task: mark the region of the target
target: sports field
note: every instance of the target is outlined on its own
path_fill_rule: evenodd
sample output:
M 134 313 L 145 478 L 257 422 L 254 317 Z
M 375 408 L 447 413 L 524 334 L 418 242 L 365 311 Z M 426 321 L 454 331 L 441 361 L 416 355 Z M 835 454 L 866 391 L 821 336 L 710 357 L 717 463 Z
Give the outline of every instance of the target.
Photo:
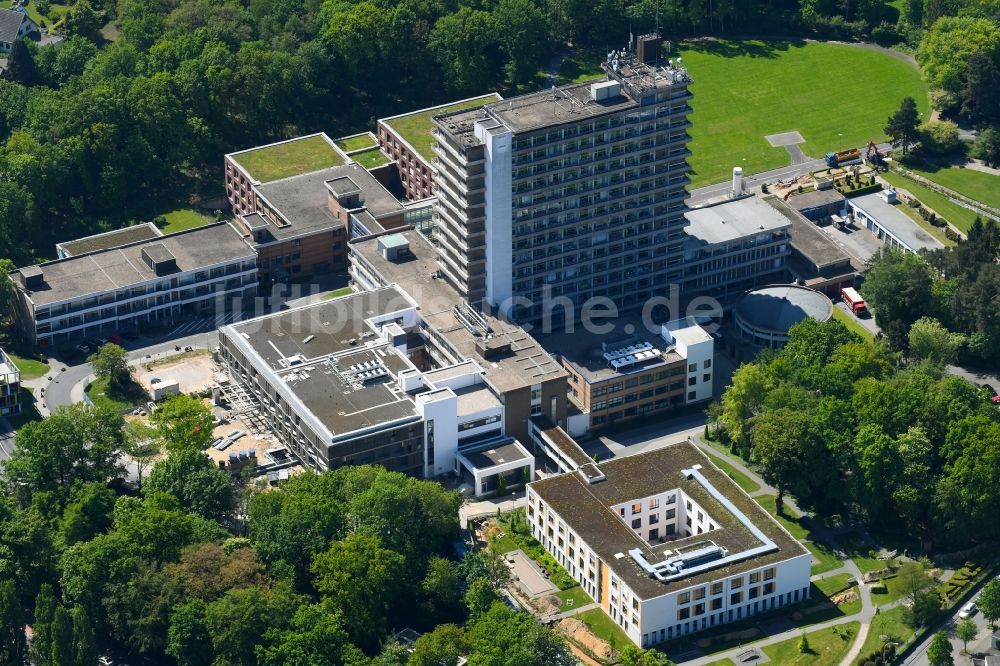
M 733 166 L 743 166 L 748 173 L 756 173 L 791 163 L 785 148 L 771 148 L 764 136 L 797 129 L 806 141 L 801 147 L 807 156 L 820 157 L 830 150 L 866 144 L 869 139 L 884 140 L 882 129 L 889 115 L 897 109 L 903 97 L 913 96 L 923 114 L 928 112 L 927 89 L 917 70 L 904 61 L 879 52 L 848 45 L 810 42 L 706 41 L 682 43 L 673 55 L 681 55 L 693 79 L 691 164 L 693 187 L 726 180 Z

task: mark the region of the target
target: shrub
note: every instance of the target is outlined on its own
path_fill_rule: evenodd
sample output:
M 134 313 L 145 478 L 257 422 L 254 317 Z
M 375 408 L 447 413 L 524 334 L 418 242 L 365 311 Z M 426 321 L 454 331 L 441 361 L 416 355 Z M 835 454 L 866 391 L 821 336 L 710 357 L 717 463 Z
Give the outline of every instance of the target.
M 889 46 L 897 43 L 901 40 L 901 36 L 897 30 L 896 26 L 885 21 L 883 21 L 873 28 L 871 33 L 873 41 L 882 46 Z
M 872 594 L 888 594 L 887 586 L 882 582 L 872 585 L 870 590 Z
M 960 240 L 960 236 L 953 230 L 949 226 L 945 231 L 946 238 L 952 241 L 957 242 Z

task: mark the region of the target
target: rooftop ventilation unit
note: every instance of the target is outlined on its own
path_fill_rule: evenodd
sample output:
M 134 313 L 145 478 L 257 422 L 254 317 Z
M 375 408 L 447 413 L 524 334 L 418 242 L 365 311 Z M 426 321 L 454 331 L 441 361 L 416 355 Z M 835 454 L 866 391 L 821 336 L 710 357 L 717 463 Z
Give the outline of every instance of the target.
M 453 306 L 453 312 L 460 323 L 474 335 L 486 338 L 492 337 L 492 330 L 489 324 L 483 315 L 477 311 L 468 303 L 463 301 Z

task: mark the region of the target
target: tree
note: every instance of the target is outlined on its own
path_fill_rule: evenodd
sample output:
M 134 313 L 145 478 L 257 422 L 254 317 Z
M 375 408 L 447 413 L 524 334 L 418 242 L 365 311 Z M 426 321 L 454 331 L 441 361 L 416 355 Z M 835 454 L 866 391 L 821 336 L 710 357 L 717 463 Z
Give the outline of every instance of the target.
M 501 0 L 492 13 L 502 51 L 507 59 L 505 67 L 508 80 L 514 87 L 529 82 L 538 70 L 544 58 L 548 39 L 546 17 L 533 0 Z
M 798 649 L 801 654 L 808 654 L 812 652 L 806 633 L 803 633 L 801 637 L 798 645 Z
M 81 541 L 86 541 L 107 530 L 112 524 L 112 512 L 116 498 L 115 492 L 102 483 L 89 483 L 74 487 L 72 491 L 72 501 L 67 505 L 59 522 L 59 531 L 63 544 L 68 545 Z
M 71 617 L 64 606 L 60 604 L 55 607 L 51 628 L 51 643 L 50 652 L 51 666 L 76 666 L 73 642 L 73 629 Z
M 571 666 L 577 662 L 563 640 L 549 629 L 538 624 L 531 615 L 514 611 L 499 603 L 495 603 L 488 612 L 480 616 L 472 625 L 467 635 L 474 657 L 472 662 L 482 666 Z
M 1000 165 L 1000 129 L 991 127 L 983 130 L 973 146 L 973 155 L 994 167 Z
M 29 87 L 37 84 L 39 78 L 32 48 L 28 43 L 27 39 L 18 39 L 13 42 L 8 59 L 8 66 L 3 76 L 8 80 L 13 81 Z
M 958 125 L 952 121 L 942 120 L 931 120 L 921 125 L 918 130 L 921 147 L 924 153 L 934 156 L 945 156 L 961 151 L 963 145 L 960 138 Z
M 933 589 L 918 593 L 912 607 L 907 608 L 904 617 L 904 622 L 914 630 L 922 627 L 926 627 L 930 625 L 938 615 L 941 609 L 941 599 L 938 593 Z
M 883 131 L 889 136 L 893 144 L 901 146 L 905 155 L 908 151 L 909 146 L 918 140 L 918 126 L 920 121 L 915 100 L 911 97 L 907 97 L 902 100 L 899 110 L 889 117 Z
M 199 599 L 190 599 L 178 605 L 171 611 L 167 641 L 165 652 L 175 660 L 179 666 L 210 666 L 213 659 L 211 644 L 211 637 L 206 626 L 205 615 L 206 604 Z
M 869 269 L 861 289 L 861 294 L 874 312 L 875 319 L 880 328 L 887 331 L 890 343 L 895 349 L 906 349 L 908 331 L 914 322 L 932 308 L 932 285 L 935 279 L 931 268 L 923 258 L 915 254 L 883 249 L 869 261 Z M 902 330 L 900 335 L 891 332 L 894 323 L 898 323 L 896 327 Z
M 136 470 L 138 489 L 142 490 L 144 472 L 151 467 L 162 451 L 162 444 L 159 438 L 158 430 L 141 421 L 130 421 L 126 423 L 123 452 L 129 457 Z
M 342 613 L 351 637 L 361 646 L 374 646 L 387 632 L 388 613 L 399 592 L 399 582 L 405 575 L 404 558 L 399 554 L 383 547 L 381 539 L 356 532 L 350 534 L 342 540 L 333 542 L 327 550 L 317 555 L 312 566 L 315 588 Z
M 949 639 L 947 633 L 943 631 L 939 631 L 934 636 L 928 648 L 927 655 L 930 666 L 953 666 L 954 662 L 952 655 L 952 647 Z
M 71 612 L 73 631 L 73 649 L 76 665 L 80 666 L 98 663 L 98 654 L 95 631 L 91 620 L 84 606 L 79 605 L 74 607 Z
M 908 337 L 910 354 L 914 358 L 928 361 L 938 366 L 951 365 L 956 361 L 966 339 L 964 335 L 950 332 L 935 319 L 928 317 L 922 317 L 912 324 Z
M 408 662 L 408 666 L 456 666 L 460 657 L 468 654 L 469 647 L 462 628 L 453 624 L 444 624 L 438 626 L 432 631 L 421 636 L 414 644 L 414 651 Z
M 78 35 L 96 43 L 101 41 L 100 29 L 101 25 L 101 18 L 94 9 L 89 0 L 80 0 L 72 5 L 66 16 L 66 31 L 72 35 Z
M 468 609 L 470 619 L 474 620 L 481 615 L 487 612 L 492 606 L 496 602 L 500 600 L 496 590 L 491 582 L 485 577 L 474 579 L 468 586 L 464 598 L 465 604 Z
M 36 599 L 33 626 L 33 639 L 30 652 L 32 662 L 41 666 L 47 666 L 51 663 L 52 623 L 55 614 L 56 602 L 51 584 L 43 583 Z
M 95 353 L 88 357 L 87 361 L 91 364 L 97 377 L 108 381 L 111 386 L 124 387 L 131 379 L 132 370 L 128 363 L 128 356 L 126 351 L 118 345 L 113 343 L 105 343 Z
M 975 623 L 971 618 L 966 618 L 959 621 L 955 630 L 957 638 L 963 642 L 963 652 L 967 652 L 967 645 L 969 641 L 974 640 L 978 632 L 978 628 Z
M 438 617 L 449 616 L 456 611 L 461 602 L 460 578 L 455 566 L 447 558 L 433 557 L 428 561 L 427 572 L 422 583 L 423 592 L 427 595 L 429 606 Z
M 648 649 L 644 650 L 634 645 L 628 644 L 619 652 L 619 666 L 673 666 L 673 662 L 664 654 L 654 649 Z
M 755 363 L 749 363 L 740 366 L 734 373 L 730 384 L 722 398 L 722 409 L 719 420 L 724 430 L 738 449 L 743 448 L 749 441 L 749 421 L 758 412 L 769 387 L 770 379 L 761 366 Z
M 349 663 L 346 658 L 356 648 L 349 643 L 342 616 L 328 604 L 304 604 L 298 608 L 287 630 L 266 632 L 265 639 L 269 646 L 259 650 L 258 663 L 262 666 L 292 666 L 300 664 L 304 666 L 338 666 Z
M 152 414 L 151 421 L 156 427 L 168 450 L 189 449 L 200 451 L 206 449 L 212 440 L 212 413 L 201 401 L 184 394 L 179 394 L 168 399 Z
M 783 501 L 786 490 L 805 471 L 801 468 L 800 455 L 801 447 L 809 435 L 810 420 L 806 414 L 785 407 L 778 409 L 764 412 L 754 417 L 751 423 L 750 437 L 753 447 L 751 451 L 751 460 L 760 464 L 764 479 L 776 486 L 778 493 L 776 502 L 779 514 L 783 512 Z
M 934 583 L 933 579 L 927 574 L 922 564 L 916 561 L 907 561 L 900 567 L 896 577 L 897 587 L 903 595 L 907 597 L 910 601 L 911 606 L 916 604 L 918 598 L 921 593 L 931 587 Z
M 17 589 L 13 580 L 2 580 L 0 584 L 0 663 L 19 666 L 25 663 L 27 649 L 25 631 L 25 621 Z
M 501 473 L 497 475 L 496 492 L 496 496 L 502 499 L 502 496 L 506 494 L 507 486 L 506 479 L 505 475 Z
M 964 82 L 959 94 L 962 114 L 976 123 L 994 123 L 1000 119 L 1000 66 L 990 54 L 982 53 L 976 53 L 969 58 L 965 73 Z
M 1000 617 L 1000 580 L 994 579 L 989 582 L 983 589 L 978 602 L 978 607 L 990 624 L 994 625 Z
M 492 18 L 488 12 L 476 10 L 463 6 L 456 12 L 439 18 L 432 29 L 428 43 L 428 47 L 443 70 L 448 87 L 456 93 L 484 90 L 491 77 L 491 52 L 495 45 Z
M 181 501 L 182 505 L 195 514 L 213 520 L 219 520 L 232 510 L 234 501 L 233 487 L 228 473 L 220 469 L 200 450 L 186 448 L 173 450 L 167 458 L 156 463 L 150 473 L 143 490 L 146 495 L 161 492 L 170 493 Z
M 949 16 L 937 20 L 921 41 L 916 57 L 921 66 L 922 72 L 931 87 L 941 89 L 955 95 L 959 93 L 970 59 L 977 54 L 993 55 L 1000 44 L 1000 27 L 988 19 Z

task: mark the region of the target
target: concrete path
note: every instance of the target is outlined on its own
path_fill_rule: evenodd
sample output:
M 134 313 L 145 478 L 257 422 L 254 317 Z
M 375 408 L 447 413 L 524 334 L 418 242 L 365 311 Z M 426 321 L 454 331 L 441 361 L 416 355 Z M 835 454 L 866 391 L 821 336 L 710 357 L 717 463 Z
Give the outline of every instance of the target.
M 571 617 L 592 609 L 599 608 L 598 604 L 596 602 L 592 602 L 557 614 L 554 617 L 556 621 L 566 618 Z

